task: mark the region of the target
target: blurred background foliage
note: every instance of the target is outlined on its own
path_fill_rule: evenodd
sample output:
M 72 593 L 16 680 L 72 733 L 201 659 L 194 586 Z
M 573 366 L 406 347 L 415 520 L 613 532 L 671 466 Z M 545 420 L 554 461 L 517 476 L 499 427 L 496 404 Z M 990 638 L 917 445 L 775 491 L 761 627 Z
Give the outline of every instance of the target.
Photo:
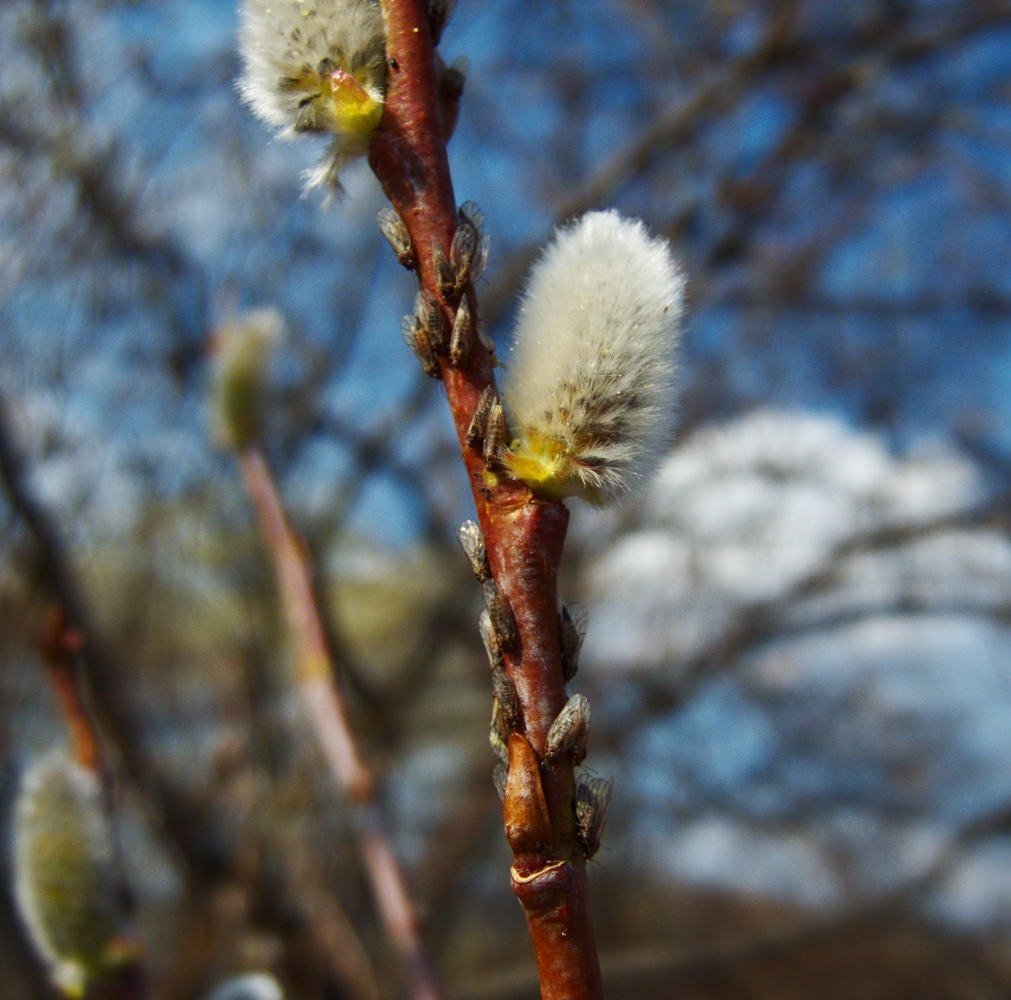
M 646 497 L 614 513 L 575 508 L 562 593 L 589 606 L 590 630 L 577 685 L 595 704 L 589 765 L 616 778 L 614 810 L 590 879 L 611 996 L 710 998 L 997 998 L 1011 991 L 1011 210 L 1011 6 L 1001 0 L 462 1 L 441 48 L 471 66 L 451 160 L 457 196 L 482 205 L 494 248 L 478 297 L 503 357 L 524 271 L 554 224 L 593 206 L 615 205 L 674 241 L 691 281 L 679 437 Z M 313 148 L 273 143 L 237 101 L 233 5 L 219 0 L 8 0 L 0 8 L 0 320 L 4 448 L 24 456 L 23 492 L 44 515 L 33 534 L 10 487 L 0 501 L 0 815 L 5 831 L 23 767 L 66 736 L 36 650 L 56 550 L 105 642 L 107 736 L 120 777 L 117 817 L 157 998 L 198 998 L 227 973 L 272 970 L 296 999 L 394 997 L 401 985 L 355 858 L 346 809 L 306 734 L 268 561 L 231 458 L 213 447 L 207 401 L 209 332 L 248 307 L 275 306 L 290 332 L 271 365 L 268 455 L 314 563 L 342 682 L 381 790 L 439 970 L 453 998 L 534 998 L 537 982 L 521 913 L 512 896 L 486 737 L 490 686 L 475 627 L 479 598 L 452 533 L 470 505 L 445 404 L 396 334 L 414 290 L 373 224 L 382 196 L 363 163 L 347 174 L 347 198 L 326 212 L 299 191 Z M 46 989 L 6 895 L 0 914 L 0 995 L 36 1000 Z

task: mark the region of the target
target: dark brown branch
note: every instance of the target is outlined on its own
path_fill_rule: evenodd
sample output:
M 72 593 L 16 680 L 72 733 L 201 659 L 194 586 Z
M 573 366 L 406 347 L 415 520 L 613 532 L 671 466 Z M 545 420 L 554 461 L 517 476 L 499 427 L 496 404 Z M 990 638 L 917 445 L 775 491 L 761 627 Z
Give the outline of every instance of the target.
M 466 360 L 458 366 L 441 357 L 439 364 L 473 494 L 494 580 L 511 605 L 518 635 L 512 649 L 505 651 L 505 666 L 521 702 L 523 735 L 512 737 L 523 759 L 511 762 L 504 817 L 514 855 L 511 884 L 524 909 L 536 952 L 543 1000 L 598 1000 L 603 992 L 588 905 L 585 865 L 576 837 L 573 767 L 568 757 L 546 766 L 542 761 L 548 730 L 567 700 L 561 666 L 557 602 L 557 572 L 569 517 L 564 505 L 539 500 L 527 488 L 486 464 L 481 452 L 467 443 L 469 425 L 483 391 L 494 384 L 492 356 L 475 336 Z M 458 220 L 438 104 L 435 55 L 422 0 L 384 0 L 390 81 L 382 124 L 371 140 L 370 163 L 411 236 L 421 286 L 440 304 L 447 329 L 451 329 L 457 309 L 440 294 L 432 253 L 437 247 L 447 259 Z M 472 284 L 464 290 L 472 315 L 479 315 Z

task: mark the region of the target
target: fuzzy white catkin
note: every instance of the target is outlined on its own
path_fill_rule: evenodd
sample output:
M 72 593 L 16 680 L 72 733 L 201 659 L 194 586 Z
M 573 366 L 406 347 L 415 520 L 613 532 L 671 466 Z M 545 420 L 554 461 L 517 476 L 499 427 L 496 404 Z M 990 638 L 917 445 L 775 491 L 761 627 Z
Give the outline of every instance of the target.
M 504 400 L 513 440 L 504 458 L 507 467 L 536 491 L 556 499 L 578 495 L 597 505 L 611 501 L 642 486 L 659 461 L 672 428 L 676 398 L 676 358 L 684 305 L 684 277 L 666 241 L 650 236 L 641 221 L 626 219 L 613 210 L 588 213 L 568 227 L 559 229 L 533 268 L 524 296 L 504 388 Z
M 317 167 L 306 175 L 307 189 L 318 185 L 339 188 L 338 173 L 351 160 L 367 153 L 369 139 L 381 116 L 385 90 L 385 33 L 378 0 L 243 0 L 240 10 L 239 45 L 243 68 L 238 84 L 241 95 L 260 119 L 277 130 L 283 139 L 305 132 L 328 133 L 332 136 L 330 148 Z M 331 72 L 343 71 L 352 78 L 344 92 L 362 98 L 342 101 L 331 87 Z
M 15 902 L 32 944 L 48 968 L 53 982 L 68 996 L 81 997 L 90 980 L 112 964 L 112 950 L 121 917 L 114 841 L 102 803 L 101 787 L 97 776 L 57 750 L 36 761 L 24 775 L 15 808 L 13 839 L 13 877 Z

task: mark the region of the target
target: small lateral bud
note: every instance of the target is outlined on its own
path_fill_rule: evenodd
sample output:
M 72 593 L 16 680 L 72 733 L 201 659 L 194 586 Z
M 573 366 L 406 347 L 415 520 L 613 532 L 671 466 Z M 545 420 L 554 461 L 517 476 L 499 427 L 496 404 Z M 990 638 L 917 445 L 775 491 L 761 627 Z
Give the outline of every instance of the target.
M 466 437 L 467 445 L 473 448 L 483 447 L 486 427 L 490 411 L 497 399 L 497 395 L 493 387 L 489 385 L 484 390 L 473 413 Z
M 483 591 L 485 604 L 499 648 L 503 650 L 511 649 L 514 645 L 517 637 L 515 619 L 508 599 L 492 578 L 483 582 Z
M 540 853 L 549 849 L 553 840 L 551 824 L 540 774 L 540 764 L 536 754 L 525 736 L 513 732 L 508 741 L 509 763 L 503 809 L 503 816 L 506 835 L 514 854 Z
M 465 295 L 460 302 L 454 321 L 450 346 L 450 358 L 453 364 L 458 367 L 464 364 L 469 356 L 472 340 L 473 329 L 472 314 L 468 299 Z
M 486 425 L 483 447 L 483 458 L 488 466 L 495 468 L 499 466 L 501 454 L 506 445 L 507 431 L 504 411 L 500 402 L 496 400 L 490 408 Z
M 445 324 L 441 308 L 435 298 L 426 291 L 420 290 L 415 297 L 414 310 L 419 324 L 426 333 L 433 350 L 436 354 L 445 352 L 447 346 Z
M 577 835 L 585 858 L 589 860 L 598 852 L 612 797 L 613 779 L 604 779 L 582 774 L 577 777 L 575 797 L 575 807 L 577 823 Z
M 504 668 L 504 662 L 497 635 L 488 610 L 484 608 L 479 616 L 479 629 L 492 669 Z
M 469 221 L 464 220 L 456 228 L 451 245 L 450 256 L 450 263 L 455 276 L 457 294 L 463 292 L 471 278 L 471 271 L 478 245 L 478 235 L 474 228 Z
M 583 694 L 576 694 L 570 698 L 557 717 L 548 732 L 545 750 L 545 760 L 551 760 L 567 754 L 571 756 L 574 764 L 580 764 L 586 757 L 586 748 L 591 709 L 588 699 Z
M 507 744 L 511 731 L 505 719 L 497 699 L 493 699 L 491 719 L 489 730 L 489 743 L 496 756 L 504 763 L 508 764 L 508 751 Z
M 567 606 L 560 602 L 559 622 L 560 628 L 562 673 L 566 683 L 570 682 L 576 675 L 578 668 L 578 659 L 588 626 L 588 612 L 583 605 L 576 603 Z
M 504 803 L 508 776 L 508 769 L 506 763 L 500 763 L 494 766 L 492 774 L 492 778 L 495 789 L 500 801 Z M 505 753 L 509 754 L 507 748 Z
M 438 288 L 441 295 L 446 302 L 455 300 L 457 294 L 456 287 L 456 279 L 450 264 L 443 250 L 437 243 L 433 243 L 432 250 L 432 256 L 433 268 Z
M 497 703 L 501 717 L 507 728 L 507 732 L 513 732 L 519 728 L 522 721 L 521 707 L 513 684 L 505 670 L 496 666 L 492 671 L 492 685 L 494 698 Z
M 472 226 L 476 236 L 476 244 L 469 270 L 469 279 L 475 283 L 480 280 L 484 272 L 490 252 L 490 238 L 484 231 L 484 214 L 474 201 L 467 201 L 460 206 L 459 215 Z
M 401 331 L 403 338 L 420 362 L 427 375 L 437 379 L 441 377 L 441 373 L 427 333 L 418 323 L 416 316 L 408 315 L 401 320 Z
M 411 239 L 406 226 L 397 212 L 389 206 L 385 206 L 377 212 L 377 223 L 381 232 L 388 242 L 396 255 L 400 264 L 409 270 L 413 270 L 416 265 Z
M 482 583 L 491 577 L 484 540 L 480 528 L 474 520 L 467 520 L 459 528 L 457 534 L 460 544 L 470 563 L 476 578 Z

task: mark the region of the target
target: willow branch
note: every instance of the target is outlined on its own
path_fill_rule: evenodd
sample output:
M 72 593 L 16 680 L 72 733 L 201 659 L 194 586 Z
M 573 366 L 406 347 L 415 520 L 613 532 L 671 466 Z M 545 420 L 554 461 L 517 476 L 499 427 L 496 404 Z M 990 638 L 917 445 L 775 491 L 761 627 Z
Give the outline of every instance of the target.
M 494 581 L 511 607 L 518 635 L 505 654 L 505 666 L 520 701 L 523 731 L 511 737 L 509 779 L 505 797 L 504 822 L 513 853 L 512 887 L 524 910 L 536 953 L 543 1000 L 595 1000 L 603 995 L 588 902 L 585 865 L 576 834 L 573 766 L 567 757 L 547 765 L 543 760 L 548 731 L 567 700 L 561 662 L 556 580 L 568 519 L 565 506 L 536 498 L 526 487 L 486 464 L 481 452 L 467 443 L 468 431 L 481 395 L 494 384 L 494 358 L 476 336 L 465 361 L 455 364 L 443 356 L 438 362 L 472 490 Z M 389 68 L 389 85 L 383 119 L 371 142 L 370 164 L 408 231 L 421 287 L 439 303 L 447 329 L 452 327 L 457 309 L 440 292 L 432 253 L 437 246 L 448 260 L 453 236 L 459 222 L 440 119 L 435 54 L 422 0 L 384 0 Z M 463 291 L 474 317 L 479 313 L 472 283 Z
M 390 938 L 405 963 L 413 1000 L 438 1000 L 439 994 L 422 947 L 417 919 L 402 872 L 385 829 L 376 798 L 374 780 L 356 745 L 342 697 L 336 683 L 334 670 L 304 548 L 289 525 L 275 484 L 261 450 L 249 447 L 239 454 L 240 470 L 273 561 L 284 612 L 296 650 L 296 680 L 329 769 L 348 796 L 355 811 L 355 833 L 379 913 Z
M 64 616 L 63 627 L 76 633 L 79 643 L 75 666 L 90 698 L 83 702 L 78 689 L 58 695 L 72 700 L 73 712 L 79 716 L 88 705 L 90 711 L 87 721 L 78 720 L 79 731 L 73 736 L 78 757 L 99 731 L 113 742 L 117 756 L 134 786 L 140 791 L 158 831 L 186 867 L 190 891 L 199 900 L 205 900 L 212 889 L 234 875 L 232 854 L 222 859 L 221 845 L 226 842 L 202 800 L 177 792 L 162 781 L 145 752 L 144 716 L 138 712 L 124 680 L 129 674 L 97 626 L 78 585 L 65 542 L 55 520 L 28 487 L 28 466 L 17 444 L 6 400 L 0 395 L 0 480 L 16 512 L 29 532 L 43 585 Z M 285 918 L 277 921 L 286 939 L 304 932 L 308 917 L 300 912 L 304 899 L 293 885 L 275 883 L 269 909 L 272 915 L 285 910 Z M 107 985 L 113 997 L 122 998 L 136 987 L 137 969 L 129 968 Z M 326 947 L 326 960 L 332 975 L 344 984 L 346 968 L 335 960 L 331 940 Z M 322 930 L 311 922 L 307 929 L 314 934 Z M 315 948 L 323 959 L 323 942 Z

